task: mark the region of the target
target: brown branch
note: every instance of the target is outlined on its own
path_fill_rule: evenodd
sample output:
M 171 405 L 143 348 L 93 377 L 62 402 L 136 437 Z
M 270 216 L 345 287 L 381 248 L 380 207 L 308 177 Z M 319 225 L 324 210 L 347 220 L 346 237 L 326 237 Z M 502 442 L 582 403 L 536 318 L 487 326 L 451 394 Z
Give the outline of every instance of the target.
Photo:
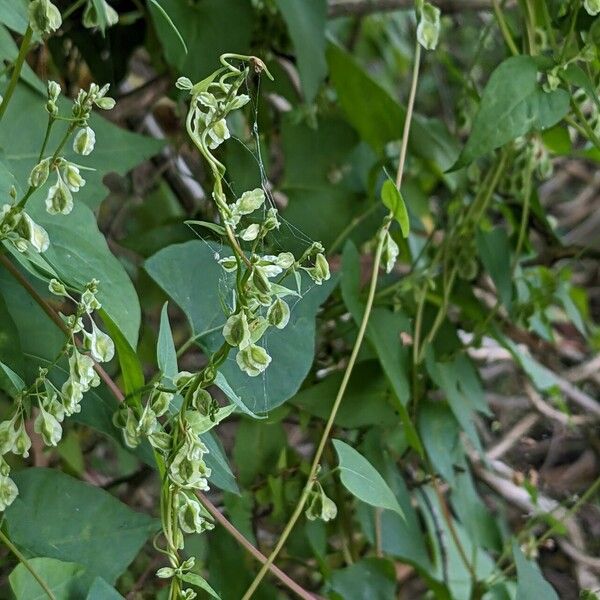
M 60 317 L 45 299 L 41 297 L 35 289 L 27 279 L 6 256 L 0 254 L 0 262 L 23 288 L 29 293 L 32 298 L 55 324 L 65 333 L 70 332 Z M 198 492 L 197 495 L 215 519 L 225 528 L 228 533 L 256 559 L 263 564 L 267 562 L 267 558 L 247 540 L 204 494 Z M 277 567 L 271 564 L 269 567 L 274 576 L 278 578 L 286 587 L 305 600 L 318 600 L 319 597 L 308 592 Z M 94 361 L 94 367 L 99 376 L 104 382 L 118 401 L 123 402 L 125 396 L 118 386 L 100 365 Z
M 361 17 L 372 13 L 383 12 L 389 12 L 404 9 L 414 9 L 414 0 L 337 0 L 329 3 L 328 8 L 328 18 L 332 19 L 347 16 Z M 490 0 L 438 0 L 434 3 L 440 8 L 443 13 L 456 13 L 466 10 L 491 10 L 492 6 Z

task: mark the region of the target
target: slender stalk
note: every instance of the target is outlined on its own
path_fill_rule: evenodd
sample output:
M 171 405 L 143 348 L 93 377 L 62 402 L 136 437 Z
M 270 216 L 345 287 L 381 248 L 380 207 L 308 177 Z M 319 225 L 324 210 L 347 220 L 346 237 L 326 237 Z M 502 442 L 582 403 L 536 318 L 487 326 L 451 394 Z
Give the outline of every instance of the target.
M 519 51 L 514 40 L 506 22 L 503 14 L 501 6 L 499 4 L 498 0 L 492 0 L 493 7 L 496 18 L 503 37 L 509 49 L 514 56 L 519 55 Z
M 573 111 L 577 116 L 580 122 L 581 129 L 577 128 L 583 135 L 585 137 L 594 144 L 596 148 L 600 149 L 600 138 L 596 134 L 588 122 L 576 101 L 572 100 L 571 105 Z M 575 122 L 566 119 L 569 124 L 573 124 Z M 582 133 L 581 128 L 583 131 Z
M 0 540 L 14 555 L 24 567 L 28 570 L 44 591 L 50 600 L 56 600 L 56 597 L 50 589 L 47 584 L 31 565 L 26 558 L 10 540 L 0 529 Z
M 11 78 L 3 99 L 0 105 L 0 122 L 2 119 L 16 88 L 24 62 L 30 47 L 33 32 L 30 26 L 28 26 L 23 37 L 17 58 L 15 62 Z
M 379 238 L 373 262 L 370 284 L 364 313 L 359 327 L 359 331 L 328 419 L 313 458 L 308 478 L 300 498 L 275 547 L 243 596 L 242 600 L 249 600 L 254 593 L 286 542 L 290 534 L 303 511 L 317 476 L 320 462 L 331 432 L 338 411 L 344 396 L 353 370 L 365 336 L 375 297 L 385 238 L 392 221 L 391 213 L 386 218 L 382 227 L 379 232 Z M 396 183 L 399 190 L 402 182 L 407 151 L 410 127 L 413 112 L 419 73 L 421 50 L 418 41 L 416 45 L 412 79 L 405 119 Z

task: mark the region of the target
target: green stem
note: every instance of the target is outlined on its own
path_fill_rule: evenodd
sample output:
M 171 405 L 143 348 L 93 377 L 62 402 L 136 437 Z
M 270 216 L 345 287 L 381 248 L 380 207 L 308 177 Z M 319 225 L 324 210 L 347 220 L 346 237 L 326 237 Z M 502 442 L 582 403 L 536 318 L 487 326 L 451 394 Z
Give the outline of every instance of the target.
M 385 239 L 392 221 L 392 214 L 386 217 L 383 225 L 379 231 L 379 238 L 374 258 L 370 283 L 365 309 L 354 345 L 337 394 L 325 427 L 313 458 L 308 478 L 300 498 L 274 549 L 243 596 L 242 600 L 249 600 L 254 593 L 286 542 L 297 521 L 302 513 L 308 499 L 318 472 L 320 462 L 334 424 L 336 416 L 342 401 L 365 336 L 369 319 L 374 303 Z M 411 86 L 405 119 L 396 184 L 399 190 L 401 186 L 407 151 L 409 134 L 415 99 L 419 73 L 421 50 L 417 41 L 416 46 Z
M 494 12 L 499 26 L 504 39 L 511 52 L 514 56 L 519 55 L 519 51 L 514 40 L 506 22 L 501 8 L 497 0 L 492 0 Z
M 2 119 L 16 88 L 24 62 L 30 46 L 33 32 L 30 26 L 28 26 L 23 37 L 17 58 L 15 62 L 11 78 L 3 99 L 0 105 L 0 122 Z
M 28 570 L 44 591 L 50 600 L 56 600 L 55 596 L 46 583 L 31 565 L 25 557 L 3 532 L 0 529 L 0 540 L 14 555 L 24 567 Z
M 578 131 L 581 133 L 599 149 L 600 149 L 600 138 L 596 134 L 588 122 L 576 101 L 571 100 L 571 106 L 573 111 L 579 119 L 581 128 L 577 127 Z M 575 125 L 576 122 L 567 118 L 567 122 L 570 124 Z M 584 131 L 582 133 L 581 127 Z

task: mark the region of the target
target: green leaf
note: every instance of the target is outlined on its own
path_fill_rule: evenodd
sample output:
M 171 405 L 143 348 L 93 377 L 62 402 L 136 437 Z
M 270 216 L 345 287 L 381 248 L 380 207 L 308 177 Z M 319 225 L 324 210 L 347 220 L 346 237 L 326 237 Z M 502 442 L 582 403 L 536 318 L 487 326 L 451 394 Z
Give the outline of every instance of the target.
M 476 236 L 476 240 L 479 253 L 482 263 L 490 275 L 495 285 L 501 300 L 505 307 L 510 311 L 511 307 L 513 290 L 512 285 L 512 276 L 510 246 L 507 234 L 505 228 L 497 227 L 489 231 L 478 230 Z
M 335 419 L 335 424 L 341 427 L 352 429 L 365 427 L 371 425 L 385 425 L 395 422 L 397 418 L 393 402 L 389 397 L 389 385 L 377 361 L 373 360 L 366 360 L 357 363 L 351 376 L 346 393 Z M 335 397 L 343 377 L 343 372 L 336 372 L 329 375 L 314 385 L 303 389 L 290 400 L 291 404 L 307 412 L 311 415 L 327 420 L 332 408 Z M 363 384 L 368 381 L 368 385 Z
M 141 319 L 141 314 L 138 297 L 134 287 L 121 263 L 110 251 L 104 236 L 98 229 L 94 215 L 86 205 L 76 201 L 72 212 L 68 215 L 49 215 L 41 205 L 33 203 L 27 207 L 33 219 L 46 229 L 52 242 L 44 257 L 67 284 L 80 289 L 93 278 L 99 279 L 97 296 L 105 312 L 123 334 L 130 346 L 137 346 L 138 335 Z
M 545 600 L 558 600 L 559 597 L 554 589 L 543 577 L 538 566 L 533 562 L 527 560 L 523 554 L 517 542 L 513 541 L 512 547 L 517 573 L 517 584 L 516 600 L 530 600 L 533 598 L 542 598 Z
M 73 600 L 78 592 L 85 569 L 81 565 L 70 562 L 66 562 L 46 557 L 28 559 L 30 566 L 53 594 L 56 600 Z M 24 565 L 19 563 L 9 576 L 9 582 L 12 590 L 17 600 L 48 600 L 47 593 Z
M 18 8 L 20 0 L 8 0 L 13 7 L 13 11 L 2 6 L 7 0 L 1 0 L 0 1 L 0 21 L 5 22 L 8 27 L 13 30 L 22 29 L 20 33 L 24 33 L 28 23 L 27 11 L 25 10 L 25 16 L 23 21 L 15 8 Z M 0 58 L 4 61 L 14 63 L 18 55 L 19 49 L 10 33 L 5 27 L 0 25 Z M 42 94 L 46 94 L 46 86 L 38 77 L 26 61 L 23 65 L 20 76 L 22 81 L 26 82 L 30 86 Z
M 315 316 L 320 305 L 327 297 L 335 285 L 335 277 L 320 286 L 313 286 L 307 277 L 303 277 L 303 297 L 292 303 L 290 321 L 284 330 L 269 329 L 262 340 L 274 360 L 263 376 L 251 378 L 241 371 L 236 363 L 234 349 L 220 370 L 232 389 L 236 391 L 241 401 L 252 413 L 266 412 L 278 406 L 295 394 L 310 369 L 314 354 Z M 205 350 L 214 351 L 222 345 L 223 341 L 221 330 L 226 318 L 221 307 L 223 301 L 228 301 L 233 280 L 226 276 L 215 258 L 215 252 L 221 256 L 228 256 L 228 249 L 216 243 L 207 244 L 197 239 L 183 244 L 176 244 L 165 248 L 146 261 L 145 268 L 154 281 L 176 302 L 185 313 L 192 328 L 192 333 Z
M 168 315 L 168 302 L 165 302 L 161 311 L 161 315 L 159 332 L 157 346 L 157 360 L 158 366 L 162 374 L 171 380 L 178 372 L 177 357 Z
M 288 28 L 297 58 L 298 68 L 306 102 L 311 103 L 314 99 L 320 85 L 327 73 L 327 63 L 325 57 L 326 42 L 325 35 L 325 28 L 327 20 L 327 0 L 305 0 L 301 3 L 294 0 L 277 0 L 277 5 Z
M 333 443 L 339 459 L 340 478 L 346 489 L 359 499 L 373 506 L 391 510 L 403 517 L 403 512 L 395 496 L 385 481 L 374 467 L 356 450 L 341 440 L 333 439 Z
M 353 128 L 339 117 L 319 116 L 317 129 L 297 122 L 289 114 L 282 121 L 282 141 L 285 164 L 283 191 L 290 198 L 283 216 L 311 239 L 321 241 L 326 248 L 330 247 L 356 216 L 365 211 L 364 198 L 358 195 L 352 187 L 352 176 L 358 169 L 357 163 L 363 156 L 355 157 L 359 140 Z M 286 249 L 296 253 L 304 251 L 306 244 L 305 239 L 299 239 L 294 230 L 282 227 L 279 234 Z M 251 169 L 257 170 L 255 163 Z M 367 160 L 373 160 L 372 154 Z
M 88 156 L 84 157 L 75 153 L 70 143 L 66 145 L 63 154 L 66 159 L 94 170 L 81 172 L 87 183 L 74 196 L 75 205 L 85 203 L 94 210 L 108 194 L 102 180 L 108 173 L 115 172 L 122 176 L 143 161 L 153 156 L 163 148 L 165 142 L 129 132 L 112 124 L 97 113 L 92 113 L 89 123 L 96 134 L 95 150 Z M 23 189 L 27 188 L 27 179 L 31 170 L 35 166 L 42 143 L 47 122 L 47 113 L 44 108 L 46 100 L 44 96 L 21 84 L 17 88 L 5 115 L 0 124 L 0 156 L 6 163 Z M 33 194 L 27 205 L 28 210 L 34 206 L 43 208 L 44 200 L 47 190 L 55 181 L 55 175 Z M 66 129 L 66 124 L 58 123 L 54 128 L 48 144 L 50 153 L 56 148 Z M 64 100 L 58 104 L 63 114 L 70 115 L 72 103 Z M 51 218 L 58 220 L 62 219 L 61 214 Z
M 123 600 L 123 596 L 117 592 L 117 590 L 100 577 L 96 577 L 93 582 L 89 590 L 86 600 Z
M 7 365 L 0 361 L 0 387 L 5 390 L 14 397 L 18 395 L 21 391 L 25 389 L 25 384 L 19 375 L 18 375 Z
M 236 433 L 233 457 L 238 469 L 240 480 L 244 485 L 249 485 L 253 482 L 257 475 L 270 473 L 275 467 L 281 452 L 286 446 L 286 435 L 280 423 L 257 422 L 244 419 L 240 423 Z M 252 448 L 252 452 L 248 452 L 248 448 Z
M 27 8 L 28 0 L 0 0 L 0 21 L 12 30 L 23 35 L 29 22 Z
M 389 560 L 378 558 L 365 558 L 345 568 L 333 571 L 329 587 L 336 596 L 345 600 L 394 600 L 396 596 L 396 576 L 393 563 Z
M 211 475 L 209 481 L 210 486 L 216 486 L 225 491 L 235 494 L 239 494 L 239 489 L 229 464 L 227 456 L 221 444 L 219 439 L 214 432 L 210 431 L 200 437 L 210 452 L 204 456 L 207 465 L 211 470 Z
M 570 94 L 561 88 L 546 93 L 537 82 L 537 68 L 535 60 L 529 56 L 514 56 L 503 61 L 493 72 L 483 92 L 479 108 L 474 120 L 472 131 L 452 171 L 465 166 L 474 160 L 533 130 L 542 131 L 558 123 L 569 112 Z
M 336 44 L 329 44 L 327 51 L 327 57 L 331 79 L 338 96 L 339 104 L 350 122 L 364 140 L 379 154 L 383 154 L 386 144 L 390 141 L 401 139 L 406 113 L 405 109 L 374 79 L 358 63 L 352 55 Z M 456 142 L 442 122 L 432 119 L 426 119 L 414 113 L 409 136 L 409 149 L 411 153 L 426 161 L 440 176 L 455 162 L 458 152 Z
M 193 573 L 186 573 L 180 577 L 182 580 L 204 590 L 212 597 L 220 600 L 220 596 L 218 595 L 204 578 L 197 574 Z
M 405 203 L 400 191 L 391 179 L 386 179 L 382 187 L 381 194 L 381 198 L 383 203 L 392 213 L 394 217 L 399 224 L 404 238 L 408 237 L 410 230 L 410 221 Z
M 166 11 L 162 7 L 156 0 L 148 0 L 153 8 L 155 9 L 153 13 L 156 20 L 162 19 L 164 21 L 164 27 L 170 28 L 175 34 L 180 43 L 183 50 L 186 55 L 188 51 L 187 45 L 181 34 Z M 159 25 L 157 29 L 162 29 L 163 25 Z
M 203 79 L 219 66 L 218 57 L 224 53 L 235 53 L 247 55 L 249 53 L 254 23 L 254 13 L 250 2 L 234 0 L 206 0 L 196 3 L 184 2 L 180 0 L 156 0 L 148 5 L 158 37 L 162 45 L 167 62 L 195 82 Z M 182 46 L 181 38 L 187 41 L 187 50 Z M 168 22 L 164 17 L 165 12 L 170 17 Z
M 134 511 L 105 491 L 77 480 L 59 471 L 40 468 L 29 468 L 14 474 L 14 479 L 19 489 L 19 496 L 5 512 L 5 521 L 10 539 L 31 556 L 42 556 L 67 561 L 74 561 L 86 568 L 86 574 L 101 576 L 111 584 L 126 569 L 150 535 L 158 529 L 159 525 L 155 519 Z
M 7 371 L 3 368 L 0 374 L 0 387 L 10 393 L 23 389 L 24 385 L 22 381 L 22 376 L 24 376 L 25 369 L 18 329 L 9 311 L 3 296 L 0 292 L 0 363 L 9 370 Z
M 141 398 L 142 388 L 144 387 L 145 381 L 142 364 L 137 354 L 116 324 L 104 312 L 102 308 L 101 314 L 108 333 L 114 342 L 124 384 L 124 388 L 126 397 Z

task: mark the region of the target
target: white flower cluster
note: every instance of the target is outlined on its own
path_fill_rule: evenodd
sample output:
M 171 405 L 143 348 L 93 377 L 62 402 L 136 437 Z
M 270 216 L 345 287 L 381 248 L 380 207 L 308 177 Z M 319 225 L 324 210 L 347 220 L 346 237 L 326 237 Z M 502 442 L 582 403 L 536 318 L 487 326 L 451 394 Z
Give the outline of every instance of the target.
M 43 253 L 49 248 L 49 237 L 47 231 L 33 220 L 24 210 L 18 209 L 15 205 L 5 204 L 0 209 L 0 241 L 6 240 L 12 244 L 19 252 L 24 253 L 30 250 L 36 253 Z
M 256 251 L 269 232 L 280 228 L 276 207 L 265 208 L 265 192 L 259 188 L 247 191 L 233 202 L 228 204 L 221 185 L 224 168 L 214 157 L 211 152 L 230 136 L 226 120 L 227 115 L 248 103 L 249 96 L 237 93 L 247 74 L 247 70 L 242 71 L 232 66 L 222 57 L 221 61 L 225 66 L 195 85 L 187 78 L 181 77 L 176 84 L 179 89 L 189 91 L 192 98 L 187 120 L 188 133 L 211 166 L 215 179 L 213 195 L 230 240 L 236 238 L 232 248 L 236 253 L 219 261 L 224 270 L 236 274 L 234 306 L 223 329 L 224 338 L 229 345 L 238 349 L 236 361 L 241 370 L 252 377 L 259 375 L 268 367 L 272 359 L 259 341 L 270 326 L 283 329 L 290 319 L 290 308 L 283 298 L 287 295 L 300 295 L 300 270 L 305 270 L 318 286 L 330 278 L 329 266 L 320 243 L 314 243 L 298 261 L 291 252 L 283 252 L 277 255 L 260 255 Z M 297 291 L 281 286 L 280 282 L 292 273 L 296 277 Z M 264 64 L 251 56 L 248 61 L 257 69 L 264 70 Z M 243 220 L 248 217 L 254 217 L 261 208 L 262 215 L 239 229 Z M 250 251 L 244 254 L 240 245 L 243 241 L 252 245 Z M 310 261 L 313 266 L 305 266 Z
M 34 430 L 47 446 L 56 446 L 62 438 L 62 423 L 65 418 L 80 412 L 83 395 L 92 387 L 99 385 L 100 380 L 94 369 L 94 362 L 108 362 L 114 357 L 114 345 L 110 337 L 99 329 L 92 318 L 92 314 L 101 307 L 96 297 L 98 281 L 94 280 L 87 284 L 78 302 L 70 295 L 63 284 L 54 278 L 49 285 L 49 290 L 54 294 L 69 298 L 76 303 L 76 312 L 68 316 L 61 315 L 69 330 L 69 339 L 56 361 L 66 355 L 68 359 L 69 376 L 59 390 L 48 376 L 50 369 L 40 368 L 38 376 L 30 388 L 21 392 L 16 399 L 16 409 L 12 419 L 0 422 L 0 456 L 10 452 L 28 458 L 31 441 L 25 429 L 26 405 L 25 401 L 37 402 L 38 412 L 34 422 Z M 16 498 L 18 491 L 16 486 L 9 476 L 9 467 L 4 458 L 0 458 L 0 511 L 5 510 Z M 74 335 L 81 332 L 83 336 L 83 349 L 89 351 L 89 355 L 81 352 L 77 346 Z M 88 320 L 90 324 L 87 330 L 84 324 L 84 319 Z
M 253 252 L 248 260 L 250 266 L 242 264 L 234 255 L 220 259 L 221 266 L 227 272 L 236 272 L 241 268 L 247 267 L 246 276 L 241 276 L 240 280 L 245 282 L 241 288 L 236 290 L 236 308 L 229 316 L 223 328 L 223 335 L 228 345 L 238 348 L 236 361 L 241 370 L 252 377 L 259 375 L 270 365 L 271 358 L 265 349 L 257 344 L 269 327 L 285 328 L 290 318 L 290 307 L 283 298 L 292 295 L 298 296 L 300 292 L 300 281 L 297 277 L 297 292 L 270 280 L 277 277 L 281 280 L 291 274 L 298 275 L 298 270 L 303 270 L 309 274 L 315 283 L 319 285 L 330 278 L 329 266 L 323 254 L 323 247 L 315 242 L 298 262 L 291 252 L 282 252 L 277 255 L 261 255 Z M 265 196 L 263 190 L 257 189 L 246 193 L 231 206 L 235 224 L 239 222 L 238 216 L 249 214 L 264 204 Z M 271 208 L 262 224 L 256 224 L 257 236 L 262 236 L 271 229 L 279 227 L 276 210 Z M 306 267 L 301 264 L 314 257 L 314 266 Z M 240 237 L 245 241 L 244 233 L 250 229 L 251 225 L 242 231 Z
M 44 185 L 53 171 L 57 174 L 57 181 L 49 188 L 45 202 L 48 214 L 69 214 L 73 207 L 73 198 L 72 193 L 76 193 L 85 185 L 85 181 L 80 172 L 83 167 L 67 160 L 57 155 L 60 149 L 52 156 L 42 158 L 32 170 L 29 177 L 28 182 L 30 189 L 36 189 Z M 73 140 L 73 151 L 82 156 L 87 156 L 93 151 L 96 139 L 95 132 L 88 124 L 93 105 L 105 110 L 111 110 L 115 104 L 114 100 L 106 95 L 109 88 L 108 84 L 101 88 L 93 82 L 87 92 L 81 89 L 73 105 L 71 130 L 78 128 Z M 46 107 L 52 121 L 58 114 L 57 102 L 61 89 L 58 83 L 52 81 L 48 82 L 48 99 Z

